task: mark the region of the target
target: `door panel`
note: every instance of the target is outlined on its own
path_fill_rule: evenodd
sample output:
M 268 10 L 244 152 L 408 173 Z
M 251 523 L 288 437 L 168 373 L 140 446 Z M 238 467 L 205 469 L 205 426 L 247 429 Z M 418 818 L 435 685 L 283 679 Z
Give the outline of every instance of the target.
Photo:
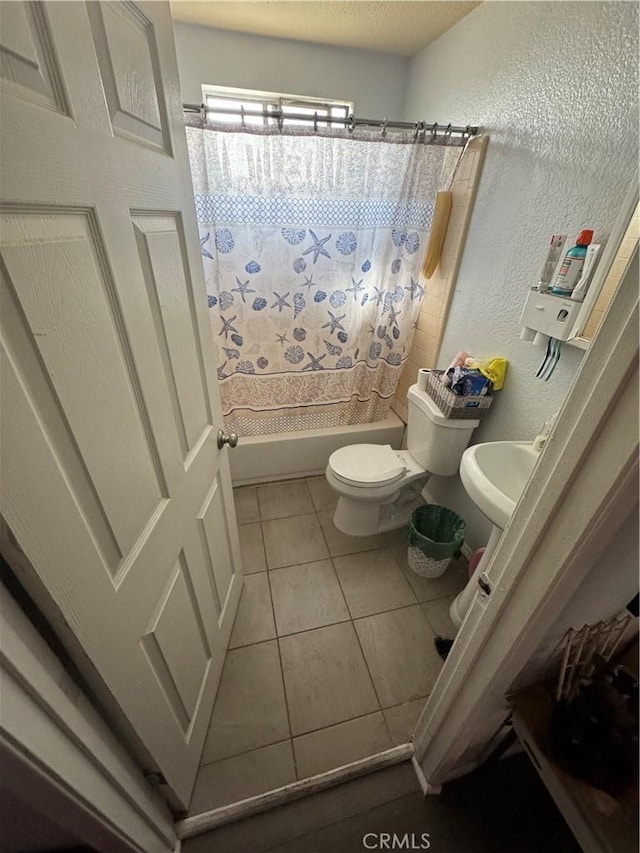
M 133 221 L 140 258 L 150 303 L 170 384 L 180 430 L 180 437 L 185 456 L 195 447 L 211 418 L 204 379 L 202 360 L 197 347 L 197 331 L 192 308 L 192 291 L 187 278 L 188 263 L 183 254 L 178 225 L 174 217 L 135 216 Z
M 2 216 L 2 255 L 10 287 L 21 307 L 28 334 L 32 337 L 59 407 L 64 414 L 112 529 L 121 557 L 131 549 L 160 501 L 168 497 L 162 473 L 153 462 L 156 456 L 153 439 L 146 429 L 147 420 L 137 403 L 140 392 L 125 338 L 121 338 L 122 319 L 108 277 L 100 268 L 87 214 L 73 216 Z M 113 459 L 122 460 L 122 474 L 116 481 L 113 476 Z M 82 358 L 70 358 L 69 341 Z M 122 500 L 123 489 L 131 497 L 130 503 Z
M 13 90 L 13 94 L 26 96 L 27 100 L 67 114 L 69 113 L 62 86 L 59 68 L 55 58 L 51 35 L 43 8 L 35 3 L 3 3 L 0 15 L 0 76 Z
M 139 6 L 125 2 L 89 3 L 87 6 L 111 121 L 114 132 L 164 148 L 164 140 L 168 140 L 160 113 L 157 73 L 154 69 L 159 67 L 159 59 L 156 53 L 153 26 Z
M 142 643 L 148 654 L 157 678 L 185 731 L 193 719 L 201 689 L 205 682 L 211 656 L 202 621 L 182 551 L 166 589 L 160 597 L 158 612 L 154 615 L 152 628 L 143 638 Z M 154 666 L 154 655 L 157 662 Z
M 2 432 L 2 512 L 34 570 L 21 577 L 65 641 L 99 697 L 110 710 L 146 769 L 163 773 L 176 806 L 187 807 L 241 590 L 237 529 L 226 450 L 218 450 L 215 438 L 222 421 L 188 164 L 170 17 L 167 3 L 56 3 L 3 5 L 0 77 L 2 88 L 1 236 Z

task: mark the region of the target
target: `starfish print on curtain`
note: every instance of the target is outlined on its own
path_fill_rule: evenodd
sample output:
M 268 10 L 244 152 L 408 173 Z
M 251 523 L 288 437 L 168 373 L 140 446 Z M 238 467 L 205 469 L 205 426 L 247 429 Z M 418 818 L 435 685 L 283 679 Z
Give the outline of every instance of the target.
M 330 258 L 331 257 L 329 253 L 323 246 L 331 239 L 331 234 L 322 239 L 317 237 L 313 230 L 309 229 L 309 232 L 314 242 L 312 246 L 301 254 L 305 255 L 313 253 L 313 264 L 317 262 L 320 255 Z

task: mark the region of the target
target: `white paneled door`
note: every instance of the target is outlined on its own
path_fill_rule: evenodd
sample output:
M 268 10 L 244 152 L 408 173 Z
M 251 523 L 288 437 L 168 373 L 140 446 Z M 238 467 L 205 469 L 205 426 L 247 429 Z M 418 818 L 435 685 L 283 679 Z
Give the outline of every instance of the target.
M 66 639 L 84 673 L 127 734 L 145 768 L 163 775 L 178 807 L 188 805 L 241 587 L 237 530 L 226 449 L 220 452 L 215 439 L 222 421 L 181 108 L 169 3 L 4 2 L 0 4 L 1 152 L 2 514 L 33 568 L 22 579 Z

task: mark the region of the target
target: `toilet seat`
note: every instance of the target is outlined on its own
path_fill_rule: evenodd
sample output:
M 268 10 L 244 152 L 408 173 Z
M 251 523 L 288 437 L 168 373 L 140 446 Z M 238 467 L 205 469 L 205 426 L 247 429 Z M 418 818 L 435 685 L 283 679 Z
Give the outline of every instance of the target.
M 359 444 L 346 446 L 337 450 L 330 456 L 328 466 L 336 479 L 351 486 L 365 488 L 375 488 L 396 482 L 406 475 L 407 468 L 403 461 L 389 445 Z

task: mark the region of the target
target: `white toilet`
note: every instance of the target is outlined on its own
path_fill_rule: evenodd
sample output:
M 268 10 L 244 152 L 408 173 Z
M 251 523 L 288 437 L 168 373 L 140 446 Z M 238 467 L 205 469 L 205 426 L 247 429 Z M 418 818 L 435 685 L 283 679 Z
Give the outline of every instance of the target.
M 326 471 L 327 481 L 339 495 L 334 521 L 335 526 L 344 533 L 355 536 L 366 536 L 400 527 L 407 523 L 412 510 L 420 501 L 420 495 L 430 475 L 451 476 L 457 474 L 461 458 L 479 421 L 474 419 L 447 419 L 426 392 L 413 385 L 408 392 L 407 450 L 394 450 L 388 445 L 362 444 L 345 446 L 331 454 Z

